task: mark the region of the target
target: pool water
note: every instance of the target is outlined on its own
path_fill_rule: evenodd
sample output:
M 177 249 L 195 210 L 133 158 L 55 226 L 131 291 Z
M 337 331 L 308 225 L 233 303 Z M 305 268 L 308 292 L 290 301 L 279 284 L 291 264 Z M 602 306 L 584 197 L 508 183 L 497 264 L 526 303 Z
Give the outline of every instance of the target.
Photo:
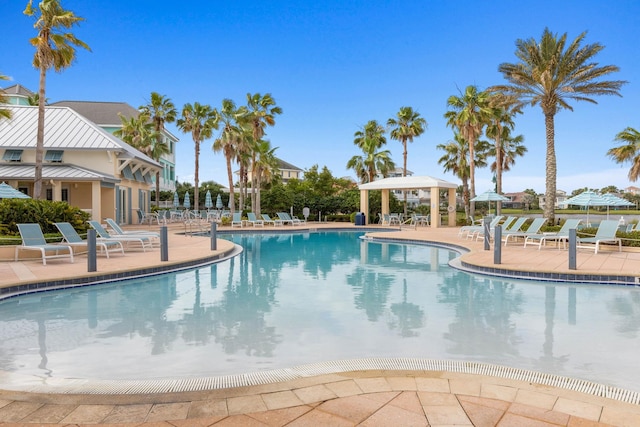
M 637 366 L 640 319 L 640 289 L 630 287 L 514 281 L 469 274 L 448 267 L 448 262 L 459 255 L 448 249 L 419 245 L 373 242 L 360 239 L 358 232 L 314 232 L 283 234 L 242 234 L 223 236 L 243 246 L 245 252 L 230 260 L 193 270 L 137 280 L 21 296 L 0 303 L 0 370 L 48 378 L 147 379 L 228 375 L 295 366 L 314 362 L 373 357 L 406 357 L 479 361 L 579 378 L 639 391 L 640 371 Z

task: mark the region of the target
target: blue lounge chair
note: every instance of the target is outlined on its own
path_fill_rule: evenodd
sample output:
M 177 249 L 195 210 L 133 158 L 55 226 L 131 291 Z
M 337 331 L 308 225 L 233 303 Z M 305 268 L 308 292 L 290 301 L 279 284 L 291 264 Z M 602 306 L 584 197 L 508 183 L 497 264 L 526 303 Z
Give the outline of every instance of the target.
M 41 253 L 43 265 L 46 265 L 46 259 L 69 257 L 72 264 L 73 262 L 73 250 L 71 246 L 66 244 L 51 244 L 46 241 L 39 224 L 18 224 L 17 225 L 22 241 L 21 245 L 16 246 L 15 251 L 15 261 L 18 261 L 18 255 L 20 250 L 27 250 L 38 251 Z M 53 255 L 47 255 L 47 253 L 51 253 L 53 251 Z M 60 253 L 60 251 L 65 251 L 68 253 Z
M 233 227 L 243 227 L 243 222 L 242 218 L 241 213 L 233 213 L 231 225 Z
M 275 226 L 281 226 L 283 225 L 280 219 L 273 219 L 267 214 L 261 214 L 264 224 L 271 224 Z
M 88 246 L 88 241 L 83 239 L 77 232 L 69 222 L 62 222 L 60 223 L 55 223 L 55 225 L 63 236 L 63 241 L 68 245 L 74 247 L 82 247 L 86 249 Z M 124 256 L 124 248 L 121 242 L 117 241 L 106 241 L 99 238 L 96 241 L 96 248 L 99 248 L 101 253 L 105 254 L 108 259 L 109 257 L 109 252 L 121 252 Z
M 117 222 L 110 218 L 106 218 L 106 222 L 113 232 L 111 235 L 112 237 L 123 236 L 136 236 L 134 237 L 144 236 L 148 237 L 152 239 L 160 239 L 160 234 L 157 232 L 141 230 L 130 230 L 126 231 L 121 228 Z
M 263 227 L 264 225 L 264 221 L 262 220 L 257 219 L 256 215 L 252 212 L 248 212 L 247 215 L 248 219 L 248 223 L 252 225 L 254 227 Z
M 546 220 L 545 218 L 535 218 L 526 231 L 514 232 L 508 232 L 503 234 L 504 245 L 507 246 L 509 240 L 514 240 L 518 238 L 526 239 L 526 237 L 532 235 L 539 234 L 541 228 L 544 224 Z
M 462 237 L 473 238 L 476 232 L 477 233 L 484 229 L 484 224 L 482 223 L 477 225 L 462 226 L 457 236 Z M 491 220 L 490 224 L 490 228 L 495 228 L 496 225 L 502 220 L 503 216 L 496 216 Z
M 292 218 L 289 213 L 283 212 L 278 212 L 277 215 L 284 225 L 288 223 L 292 225 L 299 225 L 303 223 L 300 220 L 296 218 Z
M 568 240 L 569 236 L 569 230 L 576 229 L 581 220 L 579 219 L 567 219 L 561 228 L 557 233 L 549 234 L 550 233 L 530 235 L 525 237 L 524 248 L 528 245 L 537 245 L 539 251 L 546 242 L 551 241 L 555 241 L 558 248 L 560 247 L 559 243 L 561 242 L 565 245 Z
M 618 228 L 618 220 L 602 220 L 599 225 L 595 237 L 578 238 L 577 245 L 578 248 L 587 248 L 592 249 L 594 246 L 584 246 L 583 243 L 591 243 L 595 244 L 595 252 L 597 254 L 601 243 L 607 243 L 618 244 L 619 250 L 621 252 L 621 239 L 615 236 Z
M 139 236 L 111 235 L 99 222 L 94 220 L 87 221 L 91 227 L 95 229 L 97 234 L 102 240 L 107 241 L 119 241 L 124 245 L 126 242 L 128 246 L 128 244 L 135 243 L 139 244 L 142 250 L 146 252 L 146 248 L 153 248 L 152 239 L 148 237 L 144 236 Z
M 516 219 L 516 217 L 512 216 L 508 216 L 504 221 L 501 225 L 502 225 L 503 230 L 506 230 Z M 476 240 L 480 240 L 480 238 L 484 236 L 484 227 L 481 228 L 481 229 L 473 233 L 475 234 Z M 493 238 L 495 230 L 495 228 L 499 223 L 491 227 L 490 225 L 490 233 L 489 235 L 491 240 Z

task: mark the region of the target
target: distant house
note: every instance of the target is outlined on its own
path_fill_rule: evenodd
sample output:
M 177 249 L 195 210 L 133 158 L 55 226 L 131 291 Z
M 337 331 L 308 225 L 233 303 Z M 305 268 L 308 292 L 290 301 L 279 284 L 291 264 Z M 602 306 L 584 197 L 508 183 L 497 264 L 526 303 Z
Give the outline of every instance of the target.
M 118 222 L 130 224 L 138 222 L 137 209 L 148 211 L 150 206 L 150 190 L 156 172 L 162 168 L 160 164 L 122 141 L 71 108 L 60 106 L 46 106 L 43 170 L 43 194 L 50 200 L 65 201 L 90 213 L 93 219 L 101 220 L 108 217 L 115 218 Z M 6 108 L 11 112 L 13 118 L 0 121 L 0 181 L 4 181 L 23 192 L 32 196 L 35 177 L 35 160 L 38 108 L 34 106 L 10 105 Z
M 283 183 L 285 184 L 291 179 L 302 179 L 303 170 L 281 159 L 276 158 L 277 164 L 277 170 L 275 173 L 279 175 Z M 251 181 L 252 179 L 252 175 L 251 171 L 248 171 L 248 180 Z M 235 171 L 235 174 L 238 175 L 240 171 Z
M 556 197 L 554 203 L 555 209 L 566 209 L 567 207 L 566 200 L 568 199 L 566 191 L 560 190 L 556 190 Z M 539 197 L 539 205 L 540 209 L 544 210 L 546 202 L 545 194 L 542 194 L 537 197 Z
M 119 115 L 129 118 L 136 117 L 140 114 L 138 110 L 126 103 L 120 102 L 65 101 L 61 101 L 50 104 L 53 106 L 62 106 L 71 108 L 108 132 L 112 134 L 116 131 L 122 128 L 122 122 Z M 163 135 L 164 141 L 169 148 L 169 153 L 161 156 L 160 161 L 162 168 L 160 175 L 160 191 L 175 191 L 176 174 L 176 144 L 179 140 L 178 138 L 165 129 Z M 155 183 L 155 175 L 153 179 Z
M 630 186 L 624 189 L 624 192 L 636 195 L 640 194 L 640 188 L 634 186 Z
M 1 89 L 4 93 L 7 99 L 9 105 L 29 105 L 28 99 L 35 96 L 36 94 L 28 89 L 20 85 L 16 84 L 16 85 L 11 86 L 4 89 Z

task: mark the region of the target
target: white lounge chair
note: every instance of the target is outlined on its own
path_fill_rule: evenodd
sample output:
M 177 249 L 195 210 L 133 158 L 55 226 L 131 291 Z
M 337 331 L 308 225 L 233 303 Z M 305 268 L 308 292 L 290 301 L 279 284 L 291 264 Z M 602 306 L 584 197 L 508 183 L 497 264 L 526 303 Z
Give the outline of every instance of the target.
M 88 245 L 88 241 L 82 238 L 71 224 L 67 222 L 63 222 L 54 224 L 62 234 L 65 244 L 74 247 L 81 247 L 87 249 Z M 117 241 L 107 241 L 97 237 L 96 242 L 96 248 L 100 249 L 100 253 L 104 253 L 108 259 L 109 257 L 109 252 L 121 252 L 124 256 L 124 248 L 121 242 Z
M 526 231 L 515 232 L 511 232 L 503 233 L 503 238 L 504 244 L 506 247 L 510 239 L 511 240 L 515 241 L 515 239 L 520 238 L 524 239 L 528 236 L 539 234 L 540 229 L 544 224 L 546 220 L 545 218 L 535 218 L 529 226 Z
M 537 245 L 539 250 L 547 241 L 555 241 L 558 248 L 560 247 L 559 242 L 566 243 L 569 237 L 569 230 L 576 229 L 581 220 L 579 219 L 567 219 L 561 228 L 557 233 L 547 233 L 530 235 L 525 237 L 524 248 L 528 245 Z
M 231 226 L 234 227 L 238 227 L 242 228 L 243 226 L 242 214 L 238 212 L 237 212 L 233 214 L 232 219 Z
M 264 225 L 264 221 L 262 220 L 257 219 L 256 215 L 252 212 L 248 212 L 247 215 L 248 219 L 248 223 L 252 225 L 254 227 L 263 227 Z
M 99 222 L 94 220 L 87 221 L 91 227 L 95 229 L 98 236 L 102 239 L 106 241 L 120 241 L 124 246 L 125 242 L 128 245 L 132 243 L 136 243 L 139 244 L 142 250 L 146 252 L 146 248 L 153 248 L 152 239 L 146 236 L 122 235 L 111 235 Z
M 22 241 L 21 245 L 16 246 L 15 251 L 15 261 L 18 261 L 19 250 L 25 250 L 38 251 L 41 253 L 43 265 L 46 265 L 46 260 L 49 259 L 70 257 L 70 262 L 73 263 L 73 250 L 70 245 L 62 244 L 53 244 L 47 243 L 41 228 L 39 224 L 32 223 L 34 224 L 17 224 L 17 225 Z M 54 255 L 47 255 L 47 253 L 51 253 L 52 251 Z M 65 251 L 68 253 L 60 253 L 60 251 Z
M 595 253 L 597 254 L 601 243 L 607 243 L 618 244 L 619 250 L 621 252 L 621 239 L 615 236 L 618 228 L 618 220 L 602 220 L 599 225 L 595 237 L 579 238 L 577 240 L 577 248 L 587 248 L 591 249 L 595 248 Z M 583 243 L 592 243 L 596 246 L 584 246 Z

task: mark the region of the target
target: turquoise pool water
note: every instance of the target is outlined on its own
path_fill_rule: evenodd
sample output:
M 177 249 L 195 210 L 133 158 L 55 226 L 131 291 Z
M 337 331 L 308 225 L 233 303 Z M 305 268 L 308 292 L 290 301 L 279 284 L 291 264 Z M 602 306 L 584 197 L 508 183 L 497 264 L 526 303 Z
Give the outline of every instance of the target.
M 242 254 L 230 260 L 198 269 L 139 280 L 29 295 L 0 302 L 0 370 L 33 376 L 57 378 L 146 379 L 227 375 L 290 367 L 313 362 L 368 357 L 407 357 L 480 361 L 590 380 L 639 391 L 640 371 L 637 367 L 640 324 L 640 292 L 637 288 L 513 281 L 469 274 L 450 268 L 447 263 L 459 254 L 443 248 L 364 241 L 357 232 L 320 232 L 316 233 L 223 235 L 246 248 Z

